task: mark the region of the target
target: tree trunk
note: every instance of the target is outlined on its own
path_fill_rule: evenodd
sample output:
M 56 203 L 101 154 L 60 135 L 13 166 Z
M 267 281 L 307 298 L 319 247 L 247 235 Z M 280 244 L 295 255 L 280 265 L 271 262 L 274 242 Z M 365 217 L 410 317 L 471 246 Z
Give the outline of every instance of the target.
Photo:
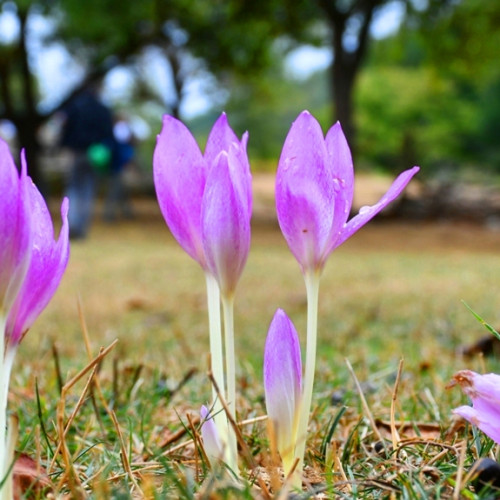
M 33 181 L 41 192 L 45 195 L 45 186 L 42 172 L 40 166 L 40 156 L 41 148 L 37 136 L 36 124 L 31 123 L 30 119 L 22 118 L 24 119 L 17 120 L 15 124 L 17 129 L 19 147 L 24 150 L 26 156 L 26 160 L 28 168 L 28 173 Z
M 335 109 L 335 119 L 340 121 L 341 125 L 353 152 L 356 150 L 356 130 L 354 120 L 354 105 L 353 100 L 356 78 L 367 49 L 369 30 L 375 8 L 381 4 L 384 0 L 362 0 L 354 1 L 347 10 L 343 10 L 337 0 L 317 0 L 320 6 L 326 14 L 326 18 L 332 31 L 332 44 L 334 55 L 334 60 L 331 70 L 331 91 Z M 356 17 L 361 18 L 361 25 L 357 35 L 357 47 L 348 51 L 344 45 L 344 36 L 346 32 L 349 19 Z
M 353 116 L 353 98 L 355 78 L 355 74 L 350 66 L 344 62 L 342 57 L 335 57 L 335 61 L 332 65 L 331 83 L 334 106 L 335 119 L 339 121 L 350 146 L 353 151 L 355 148 L 355 135 L 356 131 Z
M 29 68 L 26 38 L 27 30 L 27 21 L 29 13 L 29 6 L 25 9 L 19 9 L 20 33 L 18 45 L 15 51 L 20 70 L 20 82 L 14 80 L 12 75 L 14 60 L 5 59 L 0 70 L 0 74 L 2 81 L 0 85 L 0 93 L 4 107 L 5 117 L 16 126 L 19 147 L 25 151 L 28 170 L 30 176 L 39 189 L 43 191 L 43 180 L 39 162 L 40 146 L 37 136 L 37 131 L 41 121 L 41 116 L 36 108 L 36 98 L 32 74 Z M 20 91 L 23 104 L 16 109 L 13 87 L 13 86 L 20 83 Z
M 182 73 L 181 64 L 181 59 L 179 53 L 179 48 L 172 45 L 173 44 L 168 44 L 165 49 L 165 54 L 171 66 L 175 96 L 174 100 L 171 105 L 171 115 L 180 120 L 180 106 L 182 101 L 185 81 Z

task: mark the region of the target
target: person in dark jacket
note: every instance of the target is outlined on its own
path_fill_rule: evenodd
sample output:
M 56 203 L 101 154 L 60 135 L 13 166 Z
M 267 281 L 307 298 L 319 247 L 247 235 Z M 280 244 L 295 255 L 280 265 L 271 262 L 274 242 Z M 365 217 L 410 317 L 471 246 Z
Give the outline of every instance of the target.
M 68 148 L 73 154 L 73 160 L 68 179 L 66 193 L 70 202 L 70 209 L 68 214 L 71 238 L 86 238 L 92 217 L 96 186 L 96 179 L 100 171 L 106 170 L 110 163 L 114 140 L 113 133 L 113 122 L 111 110 L 102 103 L 97 96 L 97 88 L 93 86 L 88 86 L 74 97 L 68 104 L 64 110 L 65 119 L 62 132 L 61 145 Z
M 128 195 L 124 180 L 125 169 L 131 166 L 135 153 L 135 141 L 131 127 L 126 119 L 121 117 L 117 117 L 113 130 L 115 143 L 114 144 L 110 166 L 107 178 L 107 188 L 104 203 L 104 210 L 103 217 L 105 221 L 110 223 L 115 221 L 120 214 L 124 217 L 129 219 L 133 217 L 133 212 Z

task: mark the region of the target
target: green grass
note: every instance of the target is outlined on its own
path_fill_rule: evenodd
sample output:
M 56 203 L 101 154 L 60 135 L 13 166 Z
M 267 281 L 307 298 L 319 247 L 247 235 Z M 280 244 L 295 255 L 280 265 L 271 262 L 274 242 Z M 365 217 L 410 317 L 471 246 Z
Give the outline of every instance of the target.
M 141 497 L 127 472 L 127 463 L 146 498 L 264 498 L 259 480 L 278 484 L 271 463 L 265 422 L 257 421 L 241 427 L 251 460 L 240 457 L 245 479 L 237 489 L 221 471 L 212 474 L 192 438 L 199 407 L 210 400 L 210 386 L 206 375 L 208 336 L 204 278 L 197 264 L 181 251 L 159 218 L 139 214 L 137 221 L 112 227 L 96 225 L 89 240 L 72 244 L 70 264 L 58 293 L 18 350 L 11 383 L 10 411 L 20 417 L 19 449 L 48 469 L 60 439 L 60 422 L 66 423 L 89 379 L 90 371 L 61 398 L 57 381 L 53 348 L 55 344 L 64 383 L 89 363 L 78 313 L 78 296 L 82 305 L 93 357 L 116 339 L 120 341 L 102 361 L 95 375 L 101 390 L 92 384 L 65 437 L 69 457 L 57 456 L 48 474 L 56 497 L 128 498 Z M 488 439 L 454 423 L 450 410 L 466 402 L 459 389 L 444 388 L 458 369 L 499 371 L 496 359 L 465 359 L 457 353 L 461 346 L 472 343 L 487 332 L 460 301 L 464 300 L 492 326 L 499 322 L 500 236 L 471 226 L 374 224 L 364 229 L 331 256 L 321 283 L 317 373 L 306 459 L 307 469 L 303 499 L 321 491 L 325 498 L 452 498 L 457 476 L 464 476 L 476 458 L 495 451 Z M 275 226 L 257 226 L 254 230 L 251 254 L 237 293 L 235 316 L 240 421 L 265 415 L 261 370 L 263 349 L 268 326 L 277 306 L 285 309 L 303 337 L 306 318 L 305 288 L 299 269 Z M 411 424 L 400 436 L 407 439 L 397 451 L 392 449 L 390 431 L 390 407 L 399 361 L 405 358 L 395 408 L 395 420 Z M 344 359 L 349 360 L 362 387 L 371 415 L 379 423 L 374 431 Z M 378 430 L 386 444 L 386 450 L 374 451 Z M 467 483 L 460 498 L 479 498 Z M 459 465 L 462 447 L 466 446 L 463 467 Z M 185 426 L 183 437 L 171 438 Z

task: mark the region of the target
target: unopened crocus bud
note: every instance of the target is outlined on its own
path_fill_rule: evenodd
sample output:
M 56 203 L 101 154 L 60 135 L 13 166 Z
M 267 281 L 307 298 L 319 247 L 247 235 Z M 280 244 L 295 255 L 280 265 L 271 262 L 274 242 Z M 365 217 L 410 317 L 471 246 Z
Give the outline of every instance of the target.
M 212 466 L 213 467 L 219 463 L 224 455 L 224 446 L 212 416 L 209 413 L 208 409 L 203 405 L 200 410 L 201 422 L 201 433 L 203 440 L 203 445 L 208 458 Z
M 452 385 L 460 385 L 463 391 L 472 401 L 472 406 L 462 406 L 453 410 L 453 413 L 459 415 L 477 427 L 498 444 L 500 444 L 500 375 L 492 373 L 483 375 L 477 373 L 469 370 L 462 370 L 453 375 Z
M 302 373 L 301 356 L 298 335 L 293 324 L 286 314 L 282 309 L 277 309 L 269 328 L 265 346 L 264 361 L 264 380 L 266 409 L 271 422 L 277 447 L 282 459 L 286 475 L 292 467 L 295 459 L 295 450 L 297 439 L 297 428 L 302 395 Z

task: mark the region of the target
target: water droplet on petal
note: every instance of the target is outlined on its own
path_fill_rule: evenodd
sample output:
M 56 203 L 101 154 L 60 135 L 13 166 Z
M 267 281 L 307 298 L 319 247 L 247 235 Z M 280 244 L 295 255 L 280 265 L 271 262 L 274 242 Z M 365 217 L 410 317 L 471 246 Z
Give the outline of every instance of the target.
M 343 188 L 342 184 L 342 180 L 337 178 L 333 178 L 333 188 L 335 193 L 336 193 L 340 192 Z
M 359 210 L 359 214 L 364 214 L 369 213 L 372 209 L 372 207 L 368 206 L 362 206 Z

